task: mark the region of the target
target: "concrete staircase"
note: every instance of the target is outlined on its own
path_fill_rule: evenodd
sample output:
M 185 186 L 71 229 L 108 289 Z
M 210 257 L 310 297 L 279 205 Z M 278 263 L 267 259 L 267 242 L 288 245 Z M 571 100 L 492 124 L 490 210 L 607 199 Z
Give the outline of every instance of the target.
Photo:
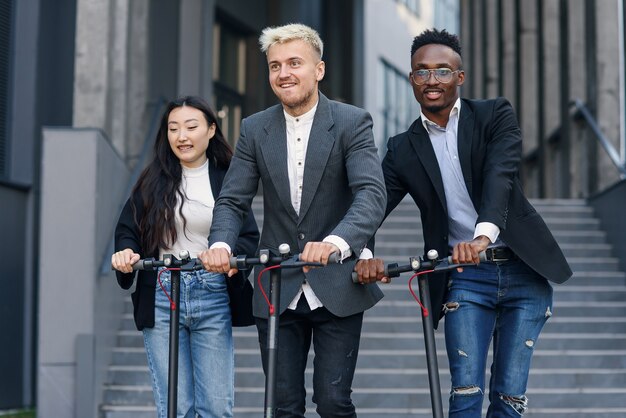
M 555 286 L 554 314 L 545 327 L 536 348 L 527 395 L 529 399 L 528 417 L 569 418 L 614 418 L 626 416 L 626 274 L 622 271 L 592 211 L 583 200 L 538 200 L 532 202 L 547 222 L 563 249 L 574 271 L 574 277 L 565 284 Z M 429 394 L 420 311 L 407 289 L 407 273 L 390 284 L 382 286 L 386 296 L 380 303 L 366 313 L 353 396 L 360 417 L 402 418 L 407 417 L 432 418 Z M 105 402 L 101 407 L 101 418 L 146 418 L 155 416 L 150 382 L 141 333 L 134 330 L 129 300 L 114 362 L 109 369 L 110 382 L 104 389 Z M 259 417 L 262 413 L 264 378 L 261 368 L 256 328 L 235 328 L 236 364 L 236 385 L 235 418 Z M 409 256 L 422 254 L 421 226 L 417 210 L 411 201 L 405 200 L 388 218 L 377 234 L 376 254 L 389 262 L 406 263 Z M 442 323 L 436 334 L 441 382 L 445 410 L 450 387 L 448 365 L 444 347 Z M 312 402 L 309 382 L 307 416 L 317 416 Z M 260 201 L 254 205 L 261 224 L 262 218 Z M 307 369 L 307 378 L 310 382 L 313 369 Z

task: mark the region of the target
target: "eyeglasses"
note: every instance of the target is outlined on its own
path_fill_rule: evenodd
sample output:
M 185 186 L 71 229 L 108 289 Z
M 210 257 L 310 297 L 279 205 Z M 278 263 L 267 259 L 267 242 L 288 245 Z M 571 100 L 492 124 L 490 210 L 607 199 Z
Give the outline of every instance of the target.
M 453 71 L 448 68 L 437 68 L 435 69 L 420 69 L 416 70 L 411 73 L 411 80 L 417 85 L 422 85 L 426 83 L 430 78 L 431 74 L 433 74 L 436 80 L 441 83 L 449 83 L 452 79 L 453 74 L 462 71 L 458 70 Z

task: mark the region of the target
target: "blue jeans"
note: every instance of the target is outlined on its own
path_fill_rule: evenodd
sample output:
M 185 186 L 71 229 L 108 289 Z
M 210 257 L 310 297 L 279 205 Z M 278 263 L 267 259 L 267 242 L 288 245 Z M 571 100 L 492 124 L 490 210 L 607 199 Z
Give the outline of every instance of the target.
M 234 356 L 231 321 L 231 315 L 225 278 L 222 274 L 212 273 L 202 270 L 195 272 L 181 272 L 180 298 L 178 382 L 177 403 L 177 418 L 200 418 L 232 417 L 234 398 Z M 159 418 L 167 418 L 168 383 L 170 302 L 157 283 L 155 302 L 155 328 L 145 328 L 143 332 L 149 367 L 152 378 L 154 396 Z M 161 281 L 171 298 L 171 273 L 168 271 L 161 274 Z
M 287 310 L 279 317 L 278 345 L 276 379 L 276 417 L 304 417 L 306 392 L 304 377 L 308 354 L 312 339 L 315 354 L 313 365 L 313 401 L 317 406 L 316 410 L 320 417 L 325 418 L 347 417 L 356 418 L 355 407 L 351 399 L 351 388 L 358 355 L 363 312 L 346 317 L 337 317 L 323 307 L 311 311 L 303 295 L 295 310 Z M 267 374 L 267 319 L 256 318 L 264 370 Z
M 482 262 L 479 266 L 465 268 L 461 273 L 455 271 L 451 274 L 447 299 L 444 305 L 445 317 L 445 340 L 451 375 L 452 387 L 449 402 L 449 418 L 480 418 L 481 414 L 485 384 L 485 370 L 490 343 L 493 337 L 493 358 L 489 388 L 489 406 L 486 418 L 520 417 L 527 410 L 526 390 L 531 359 L 539 334 L 552 311 L 552 286 L 518 258 L 504 262 Z

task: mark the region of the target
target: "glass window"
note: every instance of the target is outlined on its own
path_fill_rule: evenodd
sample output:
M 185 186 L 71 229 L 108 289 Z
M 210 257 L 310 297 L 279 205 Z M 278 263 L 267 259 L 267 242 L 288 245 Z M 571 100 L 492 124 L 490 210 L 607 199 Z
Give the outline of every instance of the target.
M 239 135 L 241 118 L 244 101 L 244 94 L 246 90 L 246 43 L 244 35 L 221 23 L 217 23 L 214 27 L 213 37 L 214 41 L 213 73 L 215 94 L 214 101 L 223 132 L 227 140 L 233 147 Z
M 383 78 L 383 106 L 384 131 L 383 133 L 385 140 L 392 136 L 404 131 L 410 126 L 413 121 L 419 117 L 419 106 L 413 94 L 411 85 L 408 80 L 408 75 L 401 72 L 385 61 L 381 59 L 381 63 Z

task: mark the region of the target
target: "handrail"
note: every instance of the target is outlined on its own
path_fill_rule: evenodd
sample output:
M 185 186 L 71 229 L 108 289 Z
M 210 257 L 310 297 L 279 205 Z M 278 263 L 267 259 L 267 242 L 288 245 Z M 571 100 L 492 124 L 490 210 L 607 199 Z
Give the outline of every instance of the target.
M 167 101 L 164 97 L 158 97 L 157 101 L 149 122 L 149 129 L 144 139 L 140 155 L 129 178 L 124 194 L 125 197 L 129 196 L 133 187 L 144 168 L 146 159 L 159 127 L 159 119 Z M 103 275 L 111 272 L 111 262 L 110 258 L 114 251 L 114 231 L 112 231 L 110 241 L 104 254 L 103 255 L 100 267 L 100 274 Z M 123 200 L 120 206 L 120 210 L 125 201 Z
M 21 183 L 9 180 L 4 179 L 0 179 L 0 187 L 5 187 L 13 190 L 24 191 L 28 191 L 33 187 L 30 185 L 25 183 Z
M 580 99 L 575 99 L 569 103 L 576 108 L 576 115 L 580 115 L 585 120 L 607 154 L 620 173 L 620 179 L 626 179 L 626 165 L 620 161 L 620 158 L 617 152 L 609 140 L 601 131 L 595 119 L 584 103 Z

